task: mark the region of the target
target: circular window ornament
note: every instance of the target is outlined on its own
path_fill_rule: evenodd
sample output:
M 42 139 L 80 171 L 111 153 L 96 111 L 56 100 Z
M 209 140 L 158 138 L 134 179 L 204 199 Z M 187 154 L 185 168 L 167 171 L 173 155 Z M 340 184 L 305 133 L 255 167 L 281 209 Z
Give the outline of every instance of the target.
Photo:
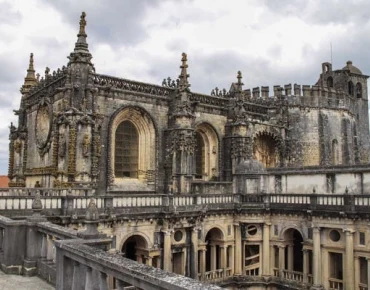
M 183 235 L 182 231 L 179 230 L 175 232 L 174 236 L 174 240 L 177 242 L 181 241 L 183 237 Z
M 36 139 L 36 144 L 39 149 L 41 149 L 45 147 L 46 146 L 50 136 L 51 122 L 49 106 L 46 104 L 40 106 L 37 112 L 36 121 L 35 131 Z
M 249 225 L 247 228 L 247 233 L 249 236 L 253 236 L 257 234 L 257 227 L 254 225 Z
M 332 240 L 330 241 L 337 242 L 339 241 L 341 237 L 340 233 L 336 230 L 331 230 L 329 234 L 329 238 Z

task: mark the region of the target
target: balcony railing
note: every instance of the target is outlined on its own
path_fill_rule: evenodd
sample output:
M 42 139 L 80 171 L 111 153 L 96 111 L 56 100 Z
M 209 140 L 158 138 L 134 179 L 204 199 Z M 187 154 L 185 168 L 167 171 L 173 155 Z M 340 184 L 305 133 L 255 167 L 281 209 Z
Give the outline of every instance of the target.
M 343 284 L 343 280 L 338 279 L 334 278 L 329 278 L 329 290 L 343 290 L 344 288 Z
M 141 212 L 188 211 L 238 209 L 261 209 L 295 211 L 321 211 L 337 213 L 346 212 L 367 213 L 370 209 L 370 195 L 346 194 L 242 194 L 186 194 L 174 195 L 138 192 L 112 195 L 95 196 L 97 208 L 102 212 L 109 208 L 114 209 L 118 213 L 138 213 L 137 208 L 142 208 Z M 78 214 L 86 208 L 93 192 L 82 190 L 69 191 L 65 190 L 27 189 L 11 191 L 0 191 L 4 194 L 0 197 L 0 213 L 6 215 L 16 210 L 18 214 L 25 215 L 31 210 L 32 199 L 36 192 L 40 192 L 43 209 L 48 211 L 52 215 L 65 215 Z

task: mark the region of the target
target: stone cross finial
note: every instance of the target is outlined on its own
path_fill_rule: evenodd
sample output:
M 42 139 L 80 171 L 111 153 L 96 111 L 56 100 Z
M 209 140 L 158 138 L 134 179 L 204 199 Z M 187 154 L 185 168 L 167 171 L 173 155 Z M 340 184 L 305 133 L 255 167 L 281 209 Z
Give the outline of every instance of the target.
M 80 23 L 79 21 L 80 26 L 79 35 L 86 35 L 85 28 L 87 23 L 85 19 L 86 15 L 85 11 L 84 13 L 83 11 L 80 17 Z
M 180 83 L 179 81 L 180 91 L 186 89 L 190 87 L 190 85 L 188 81 L 188 77 L 190 76 L 187 72 L 188 65 L 187 64 L 187 55 L 186 53 L 182 53 L 182 60 L 181 58 L 182 65 L 180 66 L 181 70 L 181 74 L 179 75 Z

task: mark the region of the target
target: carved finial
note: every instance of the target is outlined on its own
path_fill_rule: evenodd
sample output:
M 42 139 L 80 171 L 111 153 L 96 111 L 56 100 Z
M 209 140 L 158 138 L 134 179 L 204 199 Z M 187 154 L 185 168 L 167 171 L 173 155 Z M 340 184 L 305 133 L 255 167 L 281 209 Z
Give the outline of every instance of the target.
M 237 82 L 237 86 L 238 90 L 242 91 L 240 90 L 242 90 L 242 86 L 244 85 L 242 82 L 242 75 L 241 71 L 238 71 L 237 73 L 237 77 L 238 81 Z
M 42 204 L 39 191 L 37 191 L 35 195 L 35 197 L 32 202 L 32 209 L 35 215 L 37 215 L 41 212 L 43 207 Z
M 34 71 L 34 66 L 33 53 L 31 53 L 30 56 L 29 66 L 28 71 Z
M 99 214 L 98 210 L 96 206 L 95 199 L 91 198 L 89 202 L 88 207 L 86 211 L 86 220 L 89 221 L 95 221 L 99 219 Z
M 29 61 L 29 65 L 27 71 L 27 75 L 26 75 L 24 83 L 20 90 L 22 94 L 25 94 L 29 92 L 31 88 L 32 87 L 37 84 L 37 80 L 35 76 L 34 64 L 33 53 L 31 53 L 30 56 Z
M 348 192 L 348 187 L 346 186 L 345 190 L 345 194 L 348 194 L 349 190 Z
M 88 49 L 88 45 L 86 40 L 87 36 L 86 31 L 85 32 L 87 22 L 85 18 L 87 13 L 83 12 L 82 13 L 80 17 L 79 28 L 79 32 L 77 35 L 78 38 L 76 43 L 75 44 L 74 52 L 71 53 L 69 57 L 70 61 L 68 65 L 73 62 L 77 62 L 90 63 L 92 57 Z
M 86 15 L 85 11 L 84 13 L 83 11 L 80 17 L 80 23 L 79 21 L 80 27 L 79 34 L 78 36 L 82 35 L 80 36 L 86 36 L 85 28 L 87 23 L 85 19 Z
M 51 68 L 47 67 L 45 69 L 45 78 L 49 75 L 50 71 L 50 69 Z
M 181 62 L 182 60 L 182 65 L 180 66 L 181 70 L 181 74 L 179 76 L 180 81 L 179 84 L 180 88 L 179 86 L 180 91 L 183 90 L 184 90 L 190 87 L 190 85 L 188 81 L 188 77 L 190 76 L 187 72 L 188 65 L 187 64 L 187 55 L 186 53 L 182 53 L 182 57 Z

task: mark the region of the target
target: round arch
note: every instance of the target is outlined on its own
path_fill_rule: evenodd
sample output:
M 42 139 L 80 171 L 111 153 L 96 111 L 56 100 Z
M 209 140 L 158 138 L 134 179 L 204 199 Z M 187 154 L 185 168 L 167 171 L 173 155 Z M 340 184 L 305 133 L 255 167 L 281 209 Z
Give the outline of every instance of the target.
M 129 259 L 143 263 L 145 263 L 145 260 L 148 255 L 148 244 L 146 240 L 142 235 L 138 234 L 133 234 L 128 237 L 123 243 L 121 248 L 120 249 L 124 256 Z
M 157 154 L 156 142 L 157 130 L 154 121 L 147 111 L 142 108 L 134 106 L 127 106 L 118 110 L 112 115 L 109 126 L 109 136 L 108 167 L 108 181 L 110 186 L 124 187 L 127 180 L 127 178 L 117 177 L 115 176 L 116 136 L 116 131 L 120 124 L 126 121 L 129 121 L 137 131 L 138 139 L 138 145 L 137 176 L 136 180 L 147 185 L 154 185 L 155 181 L 155 173 Z M 130 182 L 132 182 L 133 178 L 130 178 Z

